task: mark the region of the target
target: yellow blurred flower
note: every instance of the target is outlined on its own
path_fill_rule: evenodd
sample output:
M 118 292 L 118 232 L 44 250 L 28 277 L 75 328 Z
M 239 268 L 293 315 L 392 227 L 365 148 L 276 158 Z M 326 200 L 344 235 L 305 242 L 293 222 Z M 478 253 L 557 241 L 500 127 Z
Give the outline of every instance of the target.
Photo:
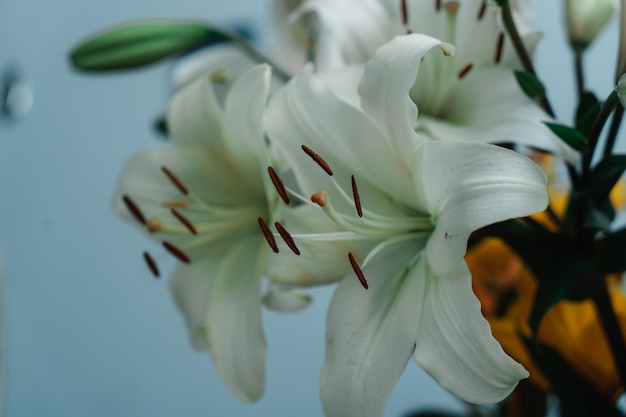
M 494 337 L 500 342 L 507 353 L 523 365 L 530 373 L 530 381 L 546 391 L 550 391 L 550 384 L 533 359 L 521 337 L 531 338 L 531 331 L 527 324 L 537 286 L 536 279 L 516 254 L 499 239 L 489 238 L 472 248 L 466 258 L 472 272 L 475 291 L 483 306 L 483 312 L 490 323 Z M 615 398 L 622 392 L 614 361 L 591 300 L 577 301 L 563 300 L 550 309 L 544 317 L 538 332 L 538 342 L 554 350 L 582 376 L 597 388 L 603 394 Z M 622 329 L 626 335 L 626 296 L 618 284 L 622 277 L 613 275 L 606 281 L 610 283 L 613 306 Z M 501 308 L 502 294 L 515 290 L 518 296 L 506 309 L 506 313 L 500 318 L 494 313 Z

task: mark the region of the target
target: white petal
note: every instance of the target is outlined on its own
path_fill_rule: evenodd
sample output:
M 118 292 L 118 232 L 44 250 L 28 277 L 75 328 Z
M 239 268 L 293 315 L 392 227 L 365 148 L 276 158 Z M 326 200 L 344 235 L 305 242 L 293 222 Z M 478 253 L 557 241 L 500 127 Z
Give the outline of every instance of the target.
M 266 343 L 262 328 L 260 289 L 261 266 L 260 261 L 261 243 L 258 237 L 244 240 L 232 247 L 230 251 L 221 261 L 217 274 L 212 277 L 213 281 L 208 306 L 209 347 L 212 358 L 222 379 L 232 393 L 240 400 L 250 402 L 259 400 L 264 393 Z
M 122 197 L 127 194 L 142 211 L 147 220 L 154 218 L 165 224 L 174 224 L 183 229 L 183 233 L 149 233 L 150 237 L 160 242 L 164 239 L 183 249 L 197 239 L 202 240 L 202 244 L 191 244 L 192 248 L 184 251 L 191 259 L 199 259 L 214 251 L 219 250 L 252 231 L 258 232 L 257 217 L 265 214 L 265 197 L 262 189 L 247 186 L 236 171 L 217 155 L 197 149 L 176 147 L 172 149 L 157 149 L 138 153 L 129 160 L 120 179 L 113 203 L 115 212 L 137 224 L 137 222 L 123 203 Z M 185 197 L 160 169 L 164 166 L 169 168 L 204 205 L 223 207 L 238 207 L 238 211 L 232 211 L 226 216 L 218 217 L 205 210 L 182 210 L 195 226 L 220 223 L 219 233 L 213 233 L 213 242 L 218 241 L 219 245 L 211 244 L 211 240 L 206 240 L 207 234 L 194 235 L 184 232 L 184 228 L 163 203 L 168 201 L 185 199 Z
M 324 158 L 335 172 L 334 178 L 351 194 L 350 175 L 355 175 L 363 203 L 394 210 L 385 193 L 401 201 L 412 202 L 412 196 L 403 191 L 411 187 L 412 179 L 407 165 L 390 148 L 379 129 L 358 109 L 337 97 L 312 70 L 308 65 L 301 74 L 295 77 L 273 97 L 266 113 L 266 128 L 270 139 L 281 149 L 293 170 L 299 185 L 305 195 L 310 195 L 322 189 L 332 190 L 334 186 L 327 174 L 301 149 L 301 145 L 306 145 Z M 333 203 L 341 205 L 342 201 L 339 197 Z
M 224 114 L 224 131 L 226 138 L 225 145 L 228 149 L 231 158 L 244 174 L 250 183 L 259 185 L 259 178 L 261 174 L 261 166 L 264 166 L 264 154 L 263 116 L 269 89 L 271 67 L 266 64 L 261 64 L 250 69 L 237 79 L 230 89 L 226 98 Z
M 316 64 L 318 69 L 328 69 L 340 67 L 347 63 L 363 63 L 374 53 L 375 49 L 391 37 L 391 20 L 378 0 L 307 0 L 290 16 L 295 36 L 305 45 L 311 41 L 315 42 Z
M 504 67 L 483 67 L 471 71 L 464 79 L 457 82 L 446 98 L 445 104 L 447 121 L 429 117 L 420 118 L 421 126 L 437 139 L 467 140 L 480 143 L 514 143 L 551 152 L 571 162 L 576 160 L 578 154 L 548 129 L 543 122 L 551 120 L 549 116 L 521 90 L 512 71 Z
M 420 315 L 424 281 L 414 277 L 415 270 L 407 267 L 408 262 L 421 248 L 418 243 L 410 245 L 394 245 L 375 258 L 363 272 L 369 283 L 369 289 L 364 289 L 354 275 L 350 274 L 342 280 L 333 297 L 328 316 L 326 357 L 320 381 L 321 397 L 325 415 L 329 417 L 377 417 L 382 416 L 390 394 L 413 352 Z
M 208 75 L 198 77 L 181 88 L 171 100 L 167 114 L 167 122 L 169 133 L 175 143 L 180 146 L 200 148 L 222 152 L 222 124 L 223 112 L 214 93 L 213 87 Z
M 500 345 L 493 337 L 488 323 L 481 314 L 480 305 L 472 291 L 470 273 L 463 260 L 456 269 L 443 276 L 435 276 L 431 271 L 426 270 L 425 302 L 418 331 L 415 359 L 441 386 L 463 400 L 477 404 L 491 404 L 502 400 L 511 393 L 519 380 L 528 377 L 528 372 L 505 353 Z
M 401 157 L 409 158 L 413 150 L 421 140 L 414 130 L 419 110 L 409 96 L 409 92 L 415 81 L 421 60 L 428 51 L 435 47 L 439 47 L 447 55 L 454 54 L 454 47 L 429 36 L 417 34 L 398 36 L 378 49 L 376 53 L 366 66 L 359 88 L 362 109 L 373 119 L 388 138 L 392 138 L 395 150 Z
M 302 286 L 306 287 L 326 284 L 339 280 L 351 270 L 348 253 L 352 252 L 356 256 L 365 255 L 376 243 L 370 240 L 356 239 L 354 234 L 345 232 L 327 217 L 318 206 L 303 205 L 293 208 L 283 208 L 276 214 L 277 218 L 291 234 L 301 254 L 297 257 L 281 239 L 277 238 L 279 246 L 279 254 L 271 253 L 267 274 L 272 282 L 284 285 Z
M 303 290 L 296 288 L 288 288 L 275 285 L 271 285 L 266 292 L 262 299 L 263 304 L 269 309 L 279 312 L 295 312 L 304 309 L 312 302 L 312 296 Z
M 211 290 L 212 281 L 218 270 L 220 263 L 210 259 L 204 259 L 204 260 L 192 263 L 188 265 L 182 264 L 178 265 L 173 274 L 170 283 L 170 288 L 176 304 L 184 316 L 188 329 L 192 345 L 197 349 L 208 350 L 208 333 L 209 329 L 207 320 L 208 302 Z
M 418 184 L 417 192 L 430 212 L 436 227 L 429 240 L 427 251 L 427 258 L 432 269 L 438 274 L 448 273 L 463 258 L 469 236 L 473 231 L 490 224 L 509 219 L 528 215 L 542 210 L 548 205 L 547 179 L 540 167 L 524 156 L 496 146 L 453 141 L 433 141 L 426 143 L 419 148 L 414 159 L 414 169 Z

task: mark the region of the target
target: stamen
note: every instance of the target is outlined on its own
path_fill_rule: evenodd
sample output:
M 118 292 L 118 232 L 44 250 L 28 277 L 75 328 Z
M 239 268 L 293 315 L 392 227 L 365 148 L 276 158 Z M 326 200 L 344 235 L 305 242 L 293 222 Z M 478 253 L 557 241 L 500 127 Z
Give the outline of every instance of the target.
M 161 230 L 163 226 L 161 222 L 155 218 L 150 218 L 146 224 L 148 232 L 152 233 L 157 232 Z
M 441 0 L 435 0 L 435 9 L 436 11 L 440 11 L 441 7 Z
M 166 167 L 162 166 L 162 170 L 165 174 L 170 180 L 179 190 L 182 194 L 188 195 L 188 189 L 180 179 L 170 170 Z
M 354 175 L 352 175 L 351 178 L 352 188 L 354 200 L 355 205 L 357 213 L 359 217 L 363 217 L 363 213 L 359 194 L 356 182 Z
M 148 267 L 155 278 L 159 278 L 160 275 L 158 267 L 156 263 L 149 253 L 147 252 L 143 252 L 143 257 Z
M 180 249 L 169 242 L 167 241 L 162 241 L 163 245 L 167 251 L 182 262 L 188 264 L 191 262 L 191 259 Z
M 300 255 L 300 251 L 296 245 L 292 237 L 286 229 L 279 222 L 275 222 L 275 226 L 280 235 L 289 248 L 297 255 Z
M 139 208 L 137 204 L 127 195 L 123 195 L 122 199 L 124 203 L 129 211 L 138 222 L 143 225 L 146 225 L 146 219 L 143 213 Z
M 485 14 L 487 6 L 487 2 L 488 1 L 484 0 L 483 1 L 479 10 L 479 12 L 477 18 L 477 19 L 481 21 Z
M 197 235 L 197 230 L 190 220 L 186 217 L 180 212 L 174 208 L 173 209 L 172 207 L 171 212 L 193 235 Z
M 329 176 L 333 176 L 333 172 L 329 165 L 323 158 L 308 147 L 304 145 L 302 145 L 302 147 L 303 151 L 313 159 Z
M 262 217 L 258 217 L 258 223 L 263 234 L 267 242 L 274 252 L 278 254 L 279 250 L 273 235 L 269 227 Z
M 368 284 L 366 279 L 362 271 L 352 253 L 350 252 L 348 255 L 351 265 L 361 284 L 365 289 L 368 289 Z
M 401 9 L 402 23 L 403 25 L 407 25 L 408 21 L 408 16 L 407 5 L 406 0 L 401 0 Z
M 498 64 L 500 61 L 502 57 L 503 50 L 504 44 L 504 33 L 500 33 L 498 37 L 495 53 L 494 58 L 494 63 Z
M 325 207 L 328 201 L 328 192 L 325 190 L 321 190 L 311 195 L 311 200 L 312 202 L 317 204 L 321 207 Z
M 282 181 L 275 171 L 272 166 L 268 166 L 268 171 L 270 178 L 278 193 L 281 198 L 285 204 L 289 204 L 290 200 L 284 185 Z
M 189 206 L 189 202 L 185 200 L 172 200 L 161 203 L 161 206 L 167 208 L 175 208 L 173 207 L 180 208 L 188 208 Z
M 473 64 L 469 63 L 459 71 L 458 76 L 459 79 L 463 79 L 470 71 L 473 67 Z
M 444 8 L 450 13 L 455 15 L 458 10 L 459 6 L 459 2 L 457 1 L 448 1 L 444 6 Z

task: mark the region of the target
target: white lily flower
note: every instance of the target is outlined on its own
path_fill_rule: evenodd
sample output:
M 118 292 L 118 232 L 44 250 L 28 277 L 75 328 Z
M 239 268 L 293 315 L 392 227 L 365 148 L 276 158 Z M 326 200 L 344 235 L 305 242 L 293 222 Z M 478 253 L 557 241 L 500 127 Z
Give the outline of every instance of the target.
M 566 20 L 570 44 L 576 48 L 584 49 L 588 47 L 615 14 L 619 8 L 619 0 L 565 0 Z
M 215 95 L 209 76 L 198 77 L 184 86 L 172 99 L 167 116 L 168 129 L 175 147 L 141 152 L 129 161 L 119 183 L 116 201 L 118 213 L 135 220 L 157 241 L 162 242 L 166 250 L 182 262 L 175 270 L 170 283 L 174 298 L 185 317 L 194 347 L 208 350 L 223 381 L 235 396 L 244 401 L 257 401 L 264 391 L 266 344 L 261 321 L 261 278 L 266 268 L 268 247 L 259 228 L 259 219 L 269 219 L 274 197 L 267 192 L 265 168 L 266 154 L 262 125 L 270 78 L 270 66 L 259 65 L 244 73 L 230 88 L 222 108 Z M 154 273 L 158 274 L 156 263 L 146 252 L 146 260 Z
M 269 138 L 284 152 L 305 195 L 310 195 L 323 211 L 356 240 L 367 242 L 374 248 L 365 256 L 344 252 L 344 261 L 352 266 L 357 277 L 348 276 L 340 282 L 329 310 L 326 359 L 319 389 L 327 417 L 381 417 L 392 389 L 411 356 L 442 386 L 464 400 L 475 403 L 493 403 L 505 398 L 528 372 L 505 353 L 493 337 L 471 288 L 471 277 L 464 260 L 468 236 L 475 230 L 489 224 L 540 211 L 548 204 L 547 179 L 539 167 L 520 154 L 492 145 L 455 141 L 428 141 L 412 128 L 418 111 L 409 93 L 422 58 L 432 47 L 450 54 L 452 46 L 420 34 L 394 40 L 379 50 L 377 58 L 366 67 L 359 89 L 361 109 L 339 98 L 309 66 L 274 96 L 265 115 Z M 328 246 L 336 242 L 336 233 L 321 231 L 317 234 L 293 235 L 297 243 L 327 239 Z M 395 58 L 384 65 L 378 59 L 388 53 Z M 410 51 L 401 46 L 410 41 Z
M 577 153 L 554 134 L 543 123 L 551 118 L 522 91 L 511 69 L 519 67 L 517 56 L 502 26 L 499 8 L 491 2 L 480 0 L 427 2 L 407 1 L 390 3 L 383 0 L 371 0 L 361 7 L 347 0 L 335 0 L 331 9 L 324 0 L 307 0 L 299 10 L 306 10 L 307 21 L 303 20 L 304 12 L 294 16 L 297 28 L 304 25 L 310 30 L 318 31 L 333 39 L 332 47 L 322 42 L 315 46 L 318 54 L 334 56 L 333 62 L 363 62 L 373 56 L 373 50 L 392 38 L 392 34 L 411 32 L 429 35 L 455 46 L 454 57 L 431 54 L 426 55 L 419 76 L 415 81 L 410 94 L 421 112 L 414 123 L 415 128 L 433 139 L 467 140 L 484 143 L 513 143 L 554 153 L 571 162 L 577 161 Z M 539 35 L 529 29 L 528 1 L 517 1 L 518 19 L 532 51 Z M 395 53 L 408 53 L 411 45 L 407 43 Z M 330 72 L 326 67 L 317 62 L 318 73 Z M 355 84 L 343 81 L 333 86 L 345 90 L 346 85 Z M 378 22 L 374 29 L 362 13 Z M 310 29 L 311 22 L 318 22 L 314 29 Z M 339 7 L 346 7 L 341 14 Z M 349 92 L 344 99 L 350 100 Z

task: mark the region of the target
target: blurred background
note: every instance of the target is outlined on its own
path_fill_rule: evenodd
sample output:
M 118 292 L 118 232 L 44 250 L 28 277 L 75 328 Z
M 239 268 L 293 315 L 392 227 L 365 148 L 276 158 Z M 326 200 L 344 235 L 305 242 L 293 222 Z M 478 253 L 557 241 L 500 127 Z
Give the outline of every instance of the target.
M 140 257 L 143 249 L 153 249 L 152 243 L 113 215 L 111 197 L 123 165 L 130 155 L 143 148 L 169 146 L 152 129 L 153 120 L 165 110 L 171 91 L 173 62 L 119 74 L 98 75 L 78 73 L 69 68 L 67 53 L 77 42 L 99 30 L 124 21 L 141 18 L 196 18 L 231 27 L 246 28 L 261 48 L 272 52 L 271 0 L 233 0 L 229 2 L 190 0 L 111 0 L 104 2 L 77 0 L 35 1 L 0 0 L 0 189 L 0 415 L 12 417 L 27 416 L 67 417 L 128 416 L 322 416 L 316 386 L 323 359 L 325 311 L 333 288 L 314 289 L 314 303 L 301 313 L 284 315 L 266 311 L 264 317 L 268 348 L 266 396 L 257 404 L 250 405 L 237 402 L 222 385 L 207 353 L 195 352 L 190 348 L 184 323 L 170 297 L 167 279 L 154 280 Z M 560 1 L 536 2 L 536 21 L 544 36 L 536 52 L 537 69 L 561 120 L 570 122 L 576 97 L 571 55 L 567 46 Z M 401 416 L 418 407 L 460 411 L 464 406 L 440 388 L 412 362 L 388 402 L 387 416 Z M 615 20 L 590 49 L 585 62 L 589 87 L 603 99 L 613 87 L 618 33 Z

